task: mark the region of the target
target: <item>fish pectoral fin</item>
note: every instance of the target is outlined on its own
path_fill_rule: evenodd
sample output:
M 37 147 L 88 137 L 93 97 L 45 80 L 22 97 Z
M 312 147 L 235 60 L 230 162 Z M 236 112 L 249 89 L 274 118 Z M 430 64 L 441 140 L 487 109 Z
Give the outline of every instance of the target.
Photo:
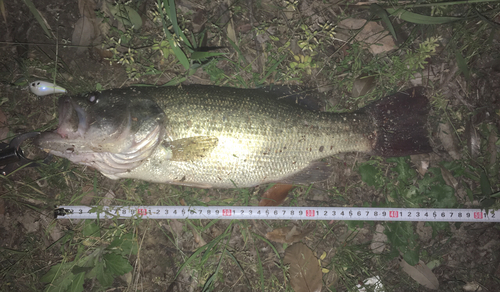
M 176 140 L 169 142 L 164 142 L 162 145 L 168 148 L 172 151 L 171 161 L 192 161 L 201 159 L 207 156 L 217 146 L 218 142 L 218 138 L 209 136 L 196 136 L 194 137 L 184 138 Z
M 323 181 L 328 179 L 332 175 L 333 169 L 332 165 L 324 162 L 317 161 L 315 162 L 311 162 L 308 166 L 301 170 L 289 176 L 279 180 L 277 183 L 286 184 L 309 184 L 315 182 Z

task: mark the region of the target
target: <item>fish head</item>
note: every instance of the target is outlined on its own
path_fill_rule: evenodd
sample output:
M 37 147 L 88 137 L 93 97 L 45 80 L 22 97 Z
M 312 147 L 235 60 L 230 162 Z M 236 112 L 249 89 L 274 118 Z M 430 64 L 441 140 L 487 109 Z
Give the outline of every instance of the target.
M 155 102 L 147 98 L 143 98 L 131 89 L 125 90 L 121 89 L 82 94 L 74 96 L 65 95 L 59 98 L 59 124 L 56 131 L 43 133 L 35 140 L 35 144 L 55 155 L 66 158 L 73 162 L 90 166 L 96 168 L 108 177 L 117 178 L 117 174 L 128 171 L 136 167 L 149 157 L 152 152 L 158 145 L 165 132 L 165 114 Z

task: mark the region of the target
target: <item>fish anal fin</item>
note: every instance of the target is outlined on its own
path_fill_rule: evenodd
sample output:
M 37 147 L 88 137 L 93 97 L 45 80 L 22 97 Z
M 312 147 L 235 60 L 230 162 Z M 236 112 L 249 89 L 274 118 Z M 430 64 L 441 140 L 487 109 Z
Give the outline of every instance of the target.
M 308 166 L 301 170 L 295 173 L 276 182 L 282 184 L 309 184 L 315 182 L 324 181 L 328 179 L 331 175 L 333 171 L 333 167 L 329 163 L 318 161 L 314 161 L 316 162 L 311 162 Z
M 194 136 L 196 137 L 183 138 L 168 142 L 163 142 L 163 146 L 169 148 L 172 152 L 171 161 L 193 161 L 201 159 L 207 156 L 217 146 L 218 142 L 218 138 L 209 136 Z

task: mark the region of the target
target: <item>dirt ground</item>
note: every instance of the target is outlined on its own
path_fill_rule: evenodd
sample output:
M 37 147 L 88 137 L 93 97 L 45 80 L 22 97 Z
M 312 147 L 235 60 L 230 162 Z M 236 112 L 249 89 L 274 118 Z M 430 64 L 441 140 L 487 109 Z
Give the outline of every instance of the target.
M 322 291 L 372 291 L 357 288 L 365 279 L 375 276 L 382 278 L 383 291 L 431 291 L 422 284 L 425 280 L 416 281 L 402 270 L 398 248 L 385 240 L 383 252 L 376 252 L 370 247 L 383 224 L 376 222 L 349 223 L 343 222 L 240 221 L 112 220 L 99 222 L 101 236 L 88 235 L 89 222 L 53 219 L 53 207 L 59 205 L 117 205 L 121 204 L 166 205 L 257 205 L 266 186 L 242 190 L 198 189 L 127 180 L 113 181 L 90 169 L 75 165 L 63 159 L 55 158 L 39 167 L 23 169 L 6 178 L 0 176 L 0 291 L 43 291 L 51 288 L 43 278 L 53 266 L 107 248 L 118 231 L 134 235 L 138 251 L 123 255 L 134 269 L 122 274 L 117 271 L 110 285 L 104 288 L 98 275 L 84 279 L 83 291 L 292 291 L 282 260 L 287 244 L 265 240 L 268 232 L 280 227 L 295 227 L 310 231 L 300 239 L 319 257 L 324 268 Z M 120 35 L 120 22 L 110 20 L 110 26 L 78 36 L 84 38 L 92 35 L 95 47 L 72 47 L 67 44 L 75 40 L 75 28 L 83 13 L 103 14 L 100 4 L 90 1 L 35 1 L 35 6 L 51 28 L 53 36 L 49 38 L 27 4 L 22 0 L 1 1 L 0 60 L 0 135 L 2 131 L 2 114 L 6 115 L 5 141 L 18 134 L 34 131 L 47 131 L 57 128 L 57 95 L 37 97 L 28 91 L 27 83 L 36 80 L 56 81 L 71 93 L 141 84 L 164 84 L 186 73 L 172 53 L 168 58 L 156 51 L 136 54 L 142 58 L 129 66 L 111 59 L 115 56 L 126 56 L 126 51 L 108 39 Z M 453 170 L 442 170 L 443 181 L 452 188 L 457 207 L 484 207 L 485 200 L 493 200 L 488 206 L 497 206 L 495 194 L 499 193 L 498 152 L 499 107 L 500 73 L 500 20 L 497 12 L 492 20 L 496 26 L 488 40 L 477 39 L 473 42 L 489 41 L 497 49 L 487 53 L 480 50 L 468 60 L 468 78 L 444 44 L 430 59 L 422 72 L 425 86 L 446 105 L 434 101 L 429 121 L 430 137 L 435 152 L 406 161 L 414 173 L 407 188 L 423 179 L 416 171 L 424 165 L 440 168 L 455 162 Z M 232 81 L 216 79 L 210 65 L 185 78 L 184 83 L 242 86 L 237 80 L 249 80 L 269 69 L 263 48 L 274 39 L 264 34 L 256 37 L 253 28 L 264 29 L 274 37 L 287 34 L 299 27 L 294 21 L 301 16 L 311 28 L 327 21 L 334 25 L 345 18 L 370 19 L 370 12 L 342 2 L 304 0 L 294 6 L 296 10 L 283 10 L 294 1 L 184 1 L 176 1 L 178 15 L 183 15 L 185 29 L 194 33 L 208 29 L 203 47 L 221 47 L 228 57 L 215 63 L 215 67 Z M 496 223 L 447 223 L 438 227 L 415 222 L 404 226 L 413 234 L 400 240 L 417 247 L 423 264 L 435 263 L 431 273 L 439 280 L 439 291 L 497 291 L 500 283 L 500 229 Z M 283 206 L 371 206 L 389 203 L 387 188 L 368 185 L 358 170 L 363 163 L 376 163 L 391 184 L 399 184 L 392 168 L 396 164 L 356 153 L 344 153 L 329 159 L 335 170 L 328 181 L 294 188 Z M 329 70 L 341 59 L 349 58 L 350 46 L 339 42 L 335 45 L 325 45 L 314 58 L 324 61 L 325 67 L 311 67 L 313 74 L 292 75 L 273 74 L 263 83 L 298 84 L 319 90 L 326 107 L 347 110 L 363 105 L 349 99 L 351 89 L 329 85 Z M 129 1 L 142 19 L 143 26 L 135 32 L 134 47 L 152 47 L 162 28 L 152 21 L 153 1 Z M 249 60 L 248 70 L 239 72 L 230 59 L 238 60 L 236 50 L 226 41 L 231 31 L 239 38 L 242 59 Z M 443 138 L 440 117 L 443 111 L 456 113 L 449 128 L 455 138 Z M 445 25 L 436 27 L 445 45 L 458 37 Z M 408 26 L 398 25 L 399 35 L 411 35 L 420 29 L 408 30 Z M 488 194 L 485 198 L 485 180 L 480 177 L 481 169 L 487 169 Z M 289 51 L 300 52 L 296 40 L 286 52 L 273 52 L 278 56 Z M 413 84 L 395 81 L 392 88 L 408 88 Z M 197 256 L 196 251 L 208 244 L 215 245 Z M 70 283 L 67 291 L 81 291 Z M 347 70 L 339 72 L 338 79 L 349 74 Z M 89 3 L 95 3 L 92 8 L 81 8 Z M 29 155 L 35 155 L 36 149 L 29 149 Z M 212 286 L 206 284 L 209 279 L 215 281 Z M 285 40 L 274 41 L 285 46 Z

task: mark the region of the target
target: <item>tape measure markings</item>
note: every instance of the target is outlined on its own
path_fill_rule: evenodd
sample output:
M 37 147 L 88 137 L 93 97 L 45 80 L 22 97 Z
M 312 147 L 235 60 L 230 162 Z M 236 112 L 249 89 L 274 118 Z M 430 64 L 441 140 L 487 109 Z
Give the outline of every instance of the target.
M 54 212 L 56 219 L 110 219 L 117 216 L 121 219 L 131 218 L 154 219 L 240 219 L 293 220 L 350 220 L 373 221 L 419 221 L 442 222 L 500 222 L 500 218 L 494 210 L 487 211 L 479 209 L 414 208 L 395 208 L 385 207 L 381 208 L 361 207 L 271 207 L 249 206 L 92 206 L 59 206 Z

